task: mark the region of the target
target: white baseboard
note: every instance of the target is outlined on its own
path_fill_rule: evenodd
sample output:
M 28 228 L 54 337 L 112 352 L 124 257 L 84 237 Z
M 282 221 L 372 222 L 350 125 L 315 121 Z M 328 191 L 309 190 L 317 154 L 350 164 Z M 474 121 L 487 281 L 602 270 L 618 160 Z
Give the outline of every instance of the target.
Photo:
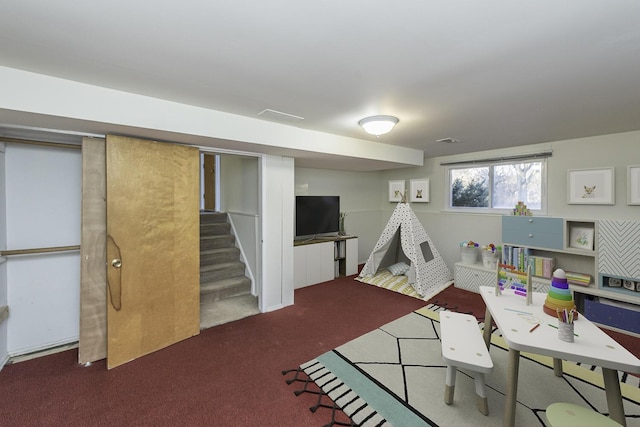
M 9 360 L 9 357 L 6 353 L 2 359 L 0 359 L 0 372 L 5 365 L 6 365 Z
M 78 341 L 68 343 L 54 346 L 33 351 L 28 353 L 15 355 L 9 357 L 11 363 L 17 363 L 33 359 L 40 357 L 49 355 L 61 352 L 78 347 Z

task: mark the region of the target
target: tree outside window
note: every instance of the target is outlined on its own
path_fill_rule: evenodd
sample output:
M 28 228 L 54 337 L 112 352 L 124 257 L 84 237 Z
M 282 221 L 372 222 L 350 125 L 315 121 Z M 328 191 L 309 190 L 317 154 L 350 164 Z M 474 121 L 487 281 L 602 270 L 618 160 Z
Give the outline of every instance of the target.
M 451 199 L 453 207 L 489 207 L 489 167 L 483 167 L 481 168 L 475 168 L 455 169 L 451 171 L 452 184 L 451 191 Z
M 533 160 L 510 163 L 501 163 L 468 167 L 453 167 L 449 168 L 450 200 L 449 208 L 472 208 L 489 211 L 511 209 L 519 202 L 525 203 L 530 210 L 543 210 L 543 172 L 544 160 Z

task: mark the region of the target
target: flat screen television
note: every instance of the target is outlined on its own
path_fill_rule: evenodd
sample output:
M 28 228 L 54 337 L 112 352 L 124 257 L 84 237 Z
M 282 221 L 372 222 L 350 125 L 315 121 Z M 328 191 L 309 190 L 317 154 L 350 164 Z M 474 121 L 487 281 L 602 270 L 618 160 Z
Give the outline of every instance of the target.
M 296 196 L 295 215 L 296 221 L 295 236 L 306 236 L 327 233 L 337 233 L 339 230 L 340 196 Z

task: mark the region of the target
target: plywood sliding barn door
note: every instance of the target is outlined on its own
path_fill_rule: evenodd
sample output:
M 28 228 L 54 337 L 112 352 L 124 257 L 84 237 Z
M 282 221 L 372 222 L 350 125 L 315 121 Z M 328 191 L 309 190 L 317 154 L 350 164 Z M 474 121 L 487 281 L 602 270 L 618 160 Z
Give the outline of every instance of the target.
M 107 208 L 107 366 L 112 368 L 175 343 L 199 333 L 199 152 L 196 148 L 108 135 L 106 144 Z
M 79 340 L 78 359 L 79 363 L 84 364 L 104 359 L 107 355 L 106 272 L 106 189 L 105 166 L 105 140 L 101 138 L 83 138 L 82 147 L 82 215 L 81 238 L 81 276 Z

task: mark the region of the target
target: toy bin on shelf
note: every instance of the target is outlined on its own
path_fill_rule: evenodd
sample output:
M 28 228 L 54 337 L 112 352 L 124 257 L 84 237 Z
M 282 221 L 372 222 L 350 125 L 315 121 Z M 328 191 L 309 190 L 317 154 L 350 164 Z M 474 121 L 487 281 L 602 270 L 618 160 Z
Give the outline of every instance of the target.
M 640 307 L 633 304 L 621 302 L 604 298 L 599 298 L 589 297 L 584 300 L 584 314 L 590 321 L 604 325 L 635 333 L 640 335 Z
M 482 256 L 482 262 L 484 267 L 487 268 L 496 268 L 496 262 L 500 260 L 498 252 L 495 252 L 487 250 L 483 250 L 482 252 L 481 250 Z
M 460 248 L 461 254 L 461 258 L 463 263 L 472 264 L 476 263 L 477 259 L 478 248 L 471 246 L 467 246 L 469 247 L 462 247 Z

